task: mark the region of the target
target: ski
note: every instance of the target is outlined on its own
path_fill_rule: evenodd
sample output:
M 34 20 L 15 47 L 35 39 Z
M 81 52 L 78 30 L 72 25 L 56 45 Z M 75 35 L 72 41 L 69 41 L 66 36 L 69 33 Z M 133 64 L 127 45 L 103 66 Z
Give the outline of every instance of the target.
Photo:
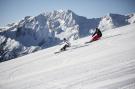
M 54 52 L 54 54 L 59 54 L 57 53 L 65 52 L 63 51 L 56 51 L 58 52 Z M 68 50 L 64 50 L 66 51 Z
M 83 44 L 93 43 L 89 41 L 87 42 L 86 42 Z
M 57 54 L 61 52 L 62 51 L 56 51 L 58 52 L 54 52 L 54 54 Z

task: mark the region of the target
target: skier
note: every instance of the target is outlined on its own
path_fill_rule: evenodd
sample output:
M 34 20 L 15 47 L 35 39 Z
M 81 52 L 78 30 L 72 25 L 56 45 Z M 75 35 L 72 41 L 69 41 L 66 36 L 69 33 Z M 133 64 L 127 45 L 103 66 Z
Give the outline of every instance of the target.
M 64 44 L 64 46 L 59 50 L 61 51 L 65 51 L 68 46 L 69 48 L 71 44 L 70 43 L 65 37 L 63 40 Z
M 58 51 L 53 53 L 55 54 L 59 53 L 63 51 L 66 51 L 66 48 L 71 46 L 70 42 L 65 38 L 63 40 L 63 47 Z
M 102 31 L 101 33 L 100 29 L 96 28 L 96 30 L 94 34 L 92 35 L 92 39 L 88 42 L 85 43 L 90 43 L 94 41 L 99 40 L 102 36 Z

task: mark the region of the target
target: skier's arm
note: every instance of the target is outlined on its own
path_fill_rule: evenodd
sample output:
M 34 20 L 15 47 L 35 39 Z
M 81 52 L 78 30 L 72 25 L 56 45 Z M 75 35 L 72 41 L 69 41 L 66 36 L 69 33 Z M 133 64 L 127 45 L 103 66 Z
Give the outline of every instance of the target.
M 97 32 L 96 30 L 94 34 L 92 34 L 92 38 Z
M 66 42 L 61 42 L 57 45 L 62 45 Z

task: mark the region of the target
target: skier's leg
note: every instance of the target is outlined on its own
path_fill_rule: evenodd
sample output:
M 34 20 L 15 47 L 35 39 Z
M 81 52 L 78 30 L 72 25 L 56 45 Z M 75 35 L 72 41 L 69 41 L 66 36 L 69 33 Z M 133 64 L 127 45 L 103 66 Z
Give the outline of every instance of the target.
M 64 45 L 61 49 L 61 51 L 65 51 L 66 49 L 66 45 Z
M 67 47 L 70 47 L 67 45 L 65 45 L 64 50 L 65 51 Z
M 62 51 L 63 51 L 64 47 L 63 47 L 59 50 Z
M 93 36 L 92 40 L 89 42 L 92 42 L 100 39 L 100 37 L 98 35 L 94 35 L 96 36 Z

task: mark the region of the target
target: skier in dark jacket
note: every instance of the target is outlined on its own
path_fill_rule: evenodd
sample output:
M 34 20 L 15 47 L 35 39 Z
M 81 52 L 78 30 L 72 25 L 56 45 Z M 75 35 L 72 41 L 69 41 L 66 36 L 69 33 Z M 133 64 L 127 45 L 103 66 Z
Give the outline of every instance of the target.
M 102 37 L 102 31 L 101 33 L 100 29 L 96 28 L 96 30 L 94 34 L 93 33 L 91 42 L 98 40 Z
M 100 29 L 96 28 L 96 30 L 94 34 L 93 33 L 92 38 L 89 42 L 85 42 L 88 43 L 98 40 L 102 37 L 102 31 L 101 33 Z
M 63 40 L 64 44 L 64 46 L 59 50 L 64 51 L 65 51 L 68 46 L 69 48 L 71 44 L 69 42 L 65 37 Z

